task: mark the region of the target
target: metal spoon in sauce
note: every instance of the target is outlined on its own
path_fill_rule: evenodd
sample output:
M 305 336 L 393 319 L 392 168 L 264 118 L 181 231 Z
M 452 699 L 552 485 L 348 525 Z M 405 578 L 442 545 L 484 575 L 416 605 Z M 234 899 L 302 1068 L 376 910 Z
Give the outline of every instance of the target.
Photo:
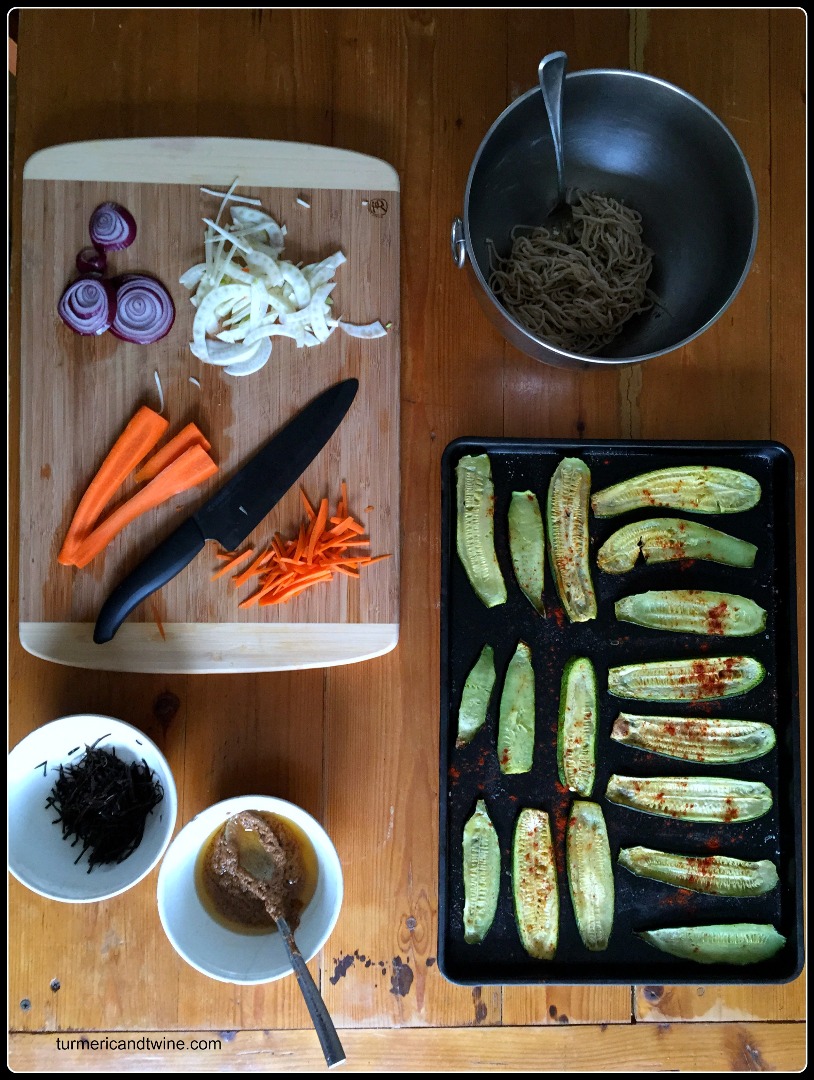
M 326 1006 L 298 947 L 288 922 L 273 905 L 266 903 L 267 910 L 275 921 L 283 941 L 329 1068 L 344 1063 L 347 1058 Z M 263 897 L 263 883 L 272 881 L 280 873 L 271 861 L 257 833 L 244 828 L 240 822 L 233 817 L 227 822 L 225 834 L 228 842 L 235 845 L 240 866 L 258 882 L 257 896 Z

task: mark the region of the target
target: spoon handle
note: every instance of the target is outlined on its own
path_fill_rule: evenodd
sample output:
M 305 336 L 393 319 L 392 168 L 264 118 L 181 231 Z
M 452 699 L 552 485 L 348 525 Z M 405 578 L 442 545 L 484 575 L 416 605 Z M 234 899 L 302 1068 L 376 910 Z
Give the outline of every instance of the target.
M 558 201 L 563 203 L 565 194 L 564 187 L 564 168 L 562 138 L 562 104 L 563 86 L 568 59 L 566 52 L 558 51 L 549 54 L 542 59 L 538 67 L 538 75 L 551 129 L 554 146 L 557 172 L 558 192 Z
M 336 1030 L 319 991 L 297 946 L 291 930 L 284 918 L 277 918 L 277 924 L 284 941 L 295 974 L 320 1042 L 328 1068 L 345 1063 L 346 1056 Z

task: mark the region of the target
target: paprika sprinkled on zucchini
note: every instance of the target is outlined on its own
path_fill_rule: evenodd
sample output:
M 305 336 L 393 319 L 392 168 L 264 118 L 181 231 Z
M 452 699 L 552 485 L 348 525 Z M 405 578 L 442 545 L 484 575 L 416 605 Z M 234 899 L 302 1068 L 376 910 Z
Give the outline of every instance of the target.
M 464 825 L 463 836 L 464 930 L 465 942 L 476 945 L 483 941 L 491 928 L 497 907 L 500 881 L 500 852 L 498 839 L 484 800 L 477 801 L 475 812 Z
M 584 657 L 573 657 L 566 663 L 561 682 L 557 747 L 558 774 L 561 783 L 570 790 L 586 797 L 592 793 L 595 775 L 595 750 L 598 715 L 595 672 L 591 661 Z
M 559 934 L 559 900 L 557 874 L 549 817 L 544 811 L 528 808 L 520 810 L 514 833 L 512 861 L 512 884 L 516 922 L 520 939 L 526 952 L 536 959 L 551 960 L 555 957 Z
M 762 895 L 775 888 L 779 881 L 776 865 L 768 860 L 749 861 L 721 855 L 689 856 L 674 854 L 641 846 L 620 849 L 618 864 L 635 875 L 696 892 L 720 896 L 745 897 Z
M 637 715 L 621 712 L 617 717 L 611 732 L 611 738 L 620 743 L 648 752 L 672 758 L 709 764 L 714 763 L 732 764 L 761 757 L 770 751 L 776 744 L 775 732 L 770 725 L 762 722 L 712 717 L 685 717 Z
M 606 798 L 613 803 L 648 814 L 692 822 L 729 824 L 754 820 L 768 812 L 772 805 L 772 793 L 765 783 L 720 777 L 671 776 L 649 777 L 634 777 L 613 774 L 610 778 L 606 790 Z
M 647 564 L 691 559 L 709 561 L 731 566 L 749 568 L 754 565 L 757 549 L 755 545 L 697 522 L 679 518 L 659 517 L 625 525 L 612 534 L 600 548 L 597 554 L 597 565 L 605 573 L 619 574 L 632 570 L 641 554 Z
M 648 701 L 703 701 L 730 697 L 746 693 L 761 683 L 767 673 L 762 663 L 753 657 L 737 655 L 725 657 L 706 657 L 635 663 L 611 667 L 608 672 L 608 690 L 613 696 Z
M 487 454 L 462 456 L 456 468 L 457 502 L 456 540 L 458 555 L 474 590 L 483 603 L 489 608 L 506 603 L 507 591 L 494 548 L 494 505 L 495 499 L 490 460 Z
M 757 505 L 761 496 L 760 484 L 756 479 L 741 471 L 714 466 L 692 466 L 675 466 L 640 474 L 594 493 L 591 500 L 592 510 L 597 517 L 606 518 L 637 509 L 655 507 L 664 507 L 704 514 L 721 514 L 745 511 Z
M 578 931 L 585 947 L 590 951 L 602 951 L 607 948 L 613 924 L 615 896 L 613 869 L 606 825 L 600 806 L 594 802 L 576 800 L 570 810 L 566 838 L 566 859 L 569 888 Z
M 568 618 L 573 622 L 588 621 L 597 618 L 597 603 L 591 575 L 589 559 L 589 533 L 588 518 L 591 475 L 586 462 L 576 458 L 564 458 L 556 468 L 549 485 L 547 501 L 547 535 L 552 572 L 557 591 Z
M 689 927 L 670 928 L 639 932 L 637 936 L 657 949 L 683 959 L 688 959 L 704 964 L 718 963 L 740 965 L 756 963 L 772 958 L 785 944 L 787 939 L 770 924 L 737 923 Z
M 737 637 L 755 635 L 766 628 L 767 611 L 748 598 L 734 594 L 704 590 L 687 589 L 652 591 L 632 595 L 615 602 L 615 613 L 617 620 L 664 631 L 690 633 L 703 635 Z

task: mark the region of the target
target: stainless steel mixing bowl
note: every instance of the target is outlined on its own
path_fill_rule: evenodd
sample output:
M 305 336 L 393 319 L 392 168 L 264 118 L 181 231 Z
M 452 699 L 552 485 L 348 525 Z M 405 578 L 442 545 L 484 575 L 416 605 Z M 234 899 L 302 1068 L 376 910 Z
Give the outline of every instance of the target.
M 563 97 L 563 134 L 566 184 L 612 196 L 642 213 L 644 242 L 655 252 L 649 287 L 660 302 L 650 311 L 633 317 L 600 356 L 586 357 L 557 348 L 528 332 L 500 303 L 489 287 L 489 238 L 501 256 L 509 255 L 513 226 L 541 224 L 557 199 L 556 163 L 549 124 L 539 85 L 517 99 L 500 115 L 485 136 L 470 168 L 462 216 L 453 222 L 452 247 L 457 264 L 471 269 L 475 291 L 486 313 L 505 338 L 522 351 L 547 364 L 571 368 L 636 363 L 676 350 L 701 334 L 721 316 L 741 288 L 752 262 L 759 228 L 756 190 L 747 161 L 730 131 L 705 105 L 684 91 L 660 79 L 630 70 L 582 70 L 566 76 Z

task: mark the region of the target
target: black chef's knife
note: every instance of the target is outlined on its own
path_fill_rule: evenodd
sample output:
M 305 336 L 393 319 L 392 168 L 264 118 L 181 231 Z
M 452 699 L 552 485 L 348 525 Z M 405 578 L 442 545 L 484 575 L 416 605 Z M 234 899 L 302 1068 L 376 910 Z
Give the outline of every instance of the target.
M 110 641 L 131 611 L 148 596 L 171 580 L 202 551 L 207 540 L 215 540 L 227 551 L 235 550 L 292 486 L 329 440 L 350 408 L 358 388 L 357 379 L 348 379 L 329 388 L 310 403 L 277 434 L 202 507 L 193 514 L 149 555 L 113 592 L 104 603 L 95 626 L 93 639 L 98 645 Z

